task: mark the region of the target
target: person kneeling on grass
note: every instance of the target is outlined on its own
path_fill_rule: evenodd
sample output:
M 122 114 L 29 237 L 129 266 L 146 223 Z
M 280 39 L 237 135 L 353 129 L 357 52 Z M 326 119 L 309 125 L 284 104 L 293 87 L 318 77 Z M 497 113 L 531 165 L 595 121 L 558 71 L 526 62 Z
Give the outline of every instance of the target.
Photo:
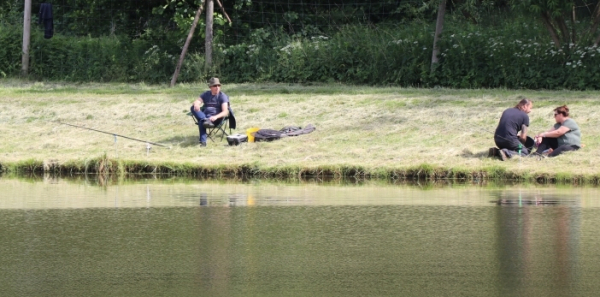
M 554 116 L 556 123 L 550 130 L 541 133 L 535 136 L 535 142 L 539 145 L 534 155 L 548 155 L 548 157 L 554 157 L 559 155 L 564 152 L 578 150 L 581 146 L 581 132 L 576 122 L 569 117 L 569 108 L 565 105 L 555 108 L 554 111 Z
M 210 90 L 203 93 L 193 103 L 190 109 L 192 114 L 198 120 L 200 133 L 199 142 L 201 146 L 206 146 L 207 136 L 206 128 L 212 128 L 219 124 L 229 113 L 228 108 L 229 98 L 225 93 L 221 92 L 221 85 L 218 78 L 210 78 L 208 85 Z
M 498 148 L 490 148 L 489 153 L 490 157 L 494 156 L 499 157 L 503 161 L 519 153 L 516 153 L 520 150 L 522 155 L 530 154 L 528 150 L 523 144 L 525 144 L 527 140 L 527 134 L 529 123 L 529 119 L 528 114 L 530 113 L 533 106 L 533 102 L 527 98 L 523 98 L 514 108 L 508 108 L 503 112 L 494 135 L 494 141 Z

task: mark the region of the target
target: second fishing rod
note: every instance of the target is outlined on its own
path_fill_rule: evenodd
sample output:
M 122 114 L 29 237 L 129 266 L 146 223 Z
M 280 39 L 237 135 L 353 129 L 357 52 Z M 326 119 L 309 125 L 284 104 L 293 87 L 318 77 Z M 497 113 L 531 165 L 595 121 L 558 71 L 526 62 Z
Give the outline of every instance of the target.
M 115 137 L 115 143 L 116 141 L 116 137 L 119 137 L 135 141 L 142 142 L 147 144 L 151 144 L 157 146 L 166 148 L 171 149 L 171 146 L 168 146 L 168 145 L 150 141 L 140 139 L 111 132 L 104 131 L 96 129 L 78 125 L 57 121 L 57 123 L 81 129 L 83 129 L 100 133 L 111 135 Z

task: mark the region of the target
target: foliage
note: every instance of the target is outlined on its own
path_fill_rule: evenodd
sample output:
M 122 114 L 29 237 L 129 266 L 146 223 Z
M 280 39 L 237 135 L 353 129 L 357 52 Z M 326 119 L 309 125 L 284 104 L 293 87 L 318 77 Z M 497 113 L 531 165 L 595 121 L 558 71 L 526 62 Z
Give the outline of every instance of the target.
M 15 0 L 8 1 L 0 1 L 0 25 L 5 26 L 12 24 L 18 24 L 22 22 L 23 13 L 21 7 L 22 6 L 21 1 Z
M 0 47 L 0 76 L 5 77 L 8 75 L 18 75 L 19 71 L 21 68 L 21 43 L 18 42 L 18 40 L 22 40 L 21 31 L 12 26 L 0 26 L 0 44 L 3 44 Z
M 435 15 L 439 0 L 413 1 L 379 1 L 366 4 L 336 0 L 301 3 L 239 0 L 223 3 L 232 18 L 232 24 L 226 22 L 219 7 L 215 5 L 214 48 L 212 69 L 204 70 L 204 23 L 201 19 L 179 77 L 179 82 L 203 80 L 208 76 L 217 75 L 229 82 L 284 82 L 297 83 L 320 82 L 431 87 L 476 88 L 599 89 L 600 72 L 597 68 L 599 54 L 591 41 L 595 31 L 598 10 L 591 11 L 595 1 L 582 1 L 588 12 L 584 14 L 582 9 L 576 10 L 582 21 L 568 21 L 568 13 L 572 11 L 572 1 L 529 0 L 512 2 L 514 10 L 507 13 L 508 1 L 470 0 L 449 1 L 445 27 L 440 42 L 440 60 L 432 72 L 430 65 Z M 200 0 L 145 1 L 141 3 L 123 3 L 112 0 L 65 0 L 55 3 L 55 37 L 48 40 L 43 39 L 40 28 L 32 32 L 30 72 L 32 78 L 47 80 L 141 82 L 156 83 L 169 82 Z M 22 6 L 17 0 L 0 0 L 0 77 L 16 76 L 20 74 Z M 548 23 L 537 21 L 530 17 L 548 15 L 560 34 L 560 43 L 548 33 Z M 581 42 L 572 42 L 576 35 Z
M 172 74 L 178 56 L 173 49 L 164 49 L 157 45 L 141 39 L 131 41 L 124 37 L 69 37 L 58 35 L 49 40 L 43 38 L 42 34 L 38 32 L 33 32 L 30 53 L 30 75 L 35 78 L 50 80 L 61 80 L 79 82 L 89 81 L 104 82 L 143 82 L 156 83 L 168 81 Z M 0 71 L 11 76 L 18 75 L 20 69 L 21 51 L 19 42 L 22 38 L 20 32 L 0 27 L 0 42 L 9 46 L 0 47 Z M 203 57 L 193 53 L 188 56 L 181 72 L 180 81 L 195 81 L 203 76 Z
M 564 1 L 550 0 L 511 0 L 512 6 L 531 13 L 540 19 L 544 25 L 557 48 L 560 48 L 571 43 L 592 44 L 596 47 L 600 41 L 600 35 L 595 36 L 597 29 L 600 24 L 600 3 L 596 0 L 568 0 Z M 582 14 L 585 18 L 585 25 L 582 25 L 580 19 Z
M 600 72 L 597 68 L 592 66 L 600 62 L 600 52 L 597 48 L 574 45 L 557 50 L 552 42 L 533 33 L 541 31 L 540 27 L 524 22 L 515 26 L 511 33 L 510 27 L 502 31 L 503 35 L 497 35 L 490 32 L 447 32 L 447 37 L 441 41 L 442 53 L 441 61 L 436 76 L 437 84 L 460 88 L 499 87 L 541 89 L 599 89 L 600 84 L 594 80 L 600 79 Z M 516 32 L 529 32 L 529 36 L 525 34 Z
M 457 88 L 506 87 L 510 88 L 555 89 L 567 88 L 574 89 L 599 89 L 600 71 L 594 66 L 600 62 L 600 53 L 597 48 L 572 45 L 569 49 L 556 49 L 548 39 L 539 37 L 544 30 L 534 23 L 523 20 L 499 28 L 479 31 L 476 26 L 468 29 L 451 23 L 440 43 L 442 50 L 440 63 L 434 73 L 428 71 L 432 28 L 414 24 L 410 27 L 380 26 L 374 28 L 365 26 L 345 26 L 332 35 L 304 36 L 300 35 L 286 36 L 280 31 L 270 32 L 260 29 L 253 32 L 254 39 L 222 50 L 225 63 L 220 64 L 220 72 L 228 81 L 327 82 L 339 81 L 356 84 L 397 85 L 408 86 L 447 86 Z
M 193 22 L 194 17 L 199 5 L 204 4 L 204 1 L 198 1 L 198 3 L 190 3 L 185 1 L 173 0 L 167 0 L 167 4 L 158 6 L 152 9 L 152 13 L 155 15 L 166 16 L 170 16 L 171 20 L 175 23 L 178 29 L 179 34 L 186 35 Z M 198 28 L 201 28 L 205 26 L 204 21 L 201 17 L 198 23 Z M 204 30 L 197 30 L 196 34 L 200 36 L 204 36 Z

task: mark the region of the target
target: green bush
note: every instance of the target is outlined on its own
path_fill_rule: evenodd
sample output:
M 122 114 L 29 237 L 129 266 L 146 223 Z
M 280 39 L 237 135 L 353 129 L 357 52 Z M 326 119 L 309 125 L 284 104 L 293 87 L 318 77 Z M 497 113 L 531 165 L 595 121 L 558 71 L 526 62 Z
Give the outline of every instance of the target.
M 589 46 L 571 45 L 561 49 L 556 49 L 544 30 L 532 22 L 519 21 L 505 24 L 502 28 L 462 27 L 449 24 L 440 41 L 440 60 L 432 72 L 430 63 L 433 32 L 431 25 L 412 24 L 401 27 L 394 25 L 381 25 L 376 27 L 363 25 L 345 26 L 333 34 L 317 33 L 311 36 L 298 34 L 291 36 L 284 36 L 275 29 L 271 34 L 263 29 L 256 35 L 275 36 L 269 42 L 253 41 L 224 48 L 221 53 L 226 63 L 219 64 L 219 72 L 230 81 L 259 81 L 264 80 L 295 83 L 312 82 L 340 82 L 354 84 L 394 85 L 431 87 L 438 86 L 458 88 L 600 89 L 600 81 L 600 49 Z
M 433 37 L 433 24 L 415 23 L 408 24 L 344 25 L 331 32 L 324 32 L 315 27 L 305 26 L 303 30 L 290 35 L 282 28 L 250 30 L 246 37 L 229 44 L 224 36 L 217 36 L 213 57 L 213 67 L 207 71 L 204 66 L 204 53 L 200 46 L 200 38 L 195 39 L 178 78 L 179 82 L 204 80 L 208 75 L 216 75 L 228 82 L 262 82 L 266 81 L 296 83 L 319 82 L 339 82 L 351 84 L 389 85 L 423 87 L 542 89 L 600 89 L 600 49 L 581 45 L 571 45 L 558 49 L 553 45 L 543 27 L 532 20 L 519 19 L 502 22 L 502 26 L 477 26 L 453 22 L 451 17 L 439 42 L 440 60 L 432 70 L 430 59 Z M 168 36 L 160 42 L 158 36 L 147 36 L 133 39 L 121 36 L 99 37 L 69 37 L 57 34 L 51 39 L 44 39 L 40 30 L 32 34 L 30 72 L 35 79 L 75 81 L 166 83 L 170 80 L 180 54 L 183 39 Z M 4 24 L 0 30 L 0 76 L 15 76 L 19 74 L 21 63 L 21 31 Z
M 57 33 L 52 39 L 43 39 L 43 32 L 33 31 L 31 38 L 29 72 L 31 78 L 43 80 L 57 80 L 77 82 L 137 82 L 160 83 L 169 82 L 174 71 L 179 55 L 175 47 L 161 45 L 165 48 L 142 39 L 131 40 L 123 37 L 68 37 Z M 0 26 L 0 43 L 6 46 L 0 47 L 0 78 L 4 76 L 19 76 L 21 67 L 21 61 L 22 31 Z M 196 81 L 204 76 L 204 56 L 190 52 L 183 66 L 178 81 Z
M 22 38 L 22 30 L 11 26 L 0 26 L 0 47 L 0 77 L 15 76 L 20 73 L 21 66 Z

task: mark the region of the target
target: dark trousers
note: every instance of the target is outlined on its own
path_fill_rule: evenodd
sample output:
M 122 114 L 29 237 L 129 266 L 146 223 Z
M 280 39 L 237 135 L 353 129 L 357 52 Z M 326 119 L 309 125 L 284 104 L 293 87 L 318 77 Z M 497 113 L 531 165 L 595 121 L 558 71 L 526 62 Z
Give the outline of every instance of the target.
M 45 30 L 44 31 L 44 37 L 45 39 L 49 39 L 53 37 L 54 30 L 53 27 L 53 19 L 44 19 L 42 22 L 44 26 Z
M 514 153 L 516 155 L 520 148 L 522 156 L 523 155 L 527 155 L 530 153 L 528 149 L 517 139 L 511 141 L 503 138 L 497 137 L 494 138 L 496 144 L 499 149 L 505 149 L 511 151 L 510 153 L 511 157 Z M 521 148 L 518 147 L 520 146 Z
M 199 134 L 199 141 L 205 143 L 207 140 L 207 131 L 203 124 L 204 121 L 209 119 L 208 118 L 213 115 L 207 115 L 202 111 L 196 111 L 194 110 L 194 106 L 192 105 L 190 109 L 194 117 L 198 120 Z M 216 126 L 222 121 L 222 117 L 215 122 L 212 123 Z
M 581 147 L 574 145 L 564 145 L 560 146 L 559 147 L 557 138 L 551 138 L 545 137 L 539 145 L 535 153 L 537 154 L 541 154 L 545 151 L 551 148 L 554 149 L 552 153 L 548 154 L 548 157 L 554 157 L 568 151 L 574 151 L 579 149 Z

